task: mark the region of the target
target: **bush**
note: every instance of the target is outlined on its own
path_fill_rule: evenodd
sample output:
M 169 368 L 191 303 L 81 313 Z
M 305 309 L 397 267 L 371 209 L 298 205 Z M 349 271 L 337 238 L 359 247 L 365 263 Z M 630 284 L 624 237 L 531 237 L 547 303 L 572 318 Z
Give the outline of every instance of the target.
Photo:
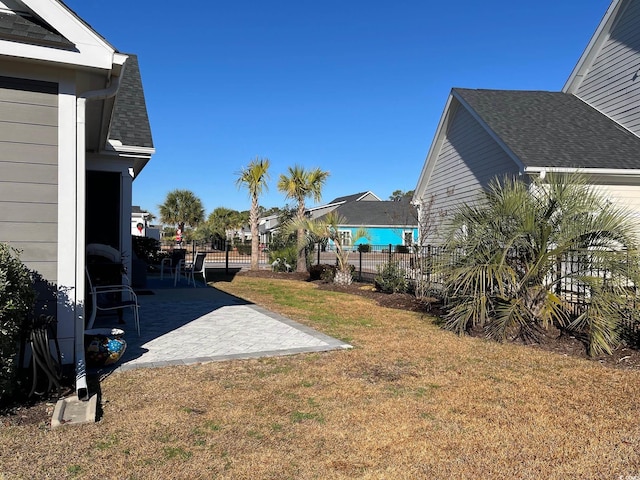
M 405 293 L 408 291 L 409 285 L 405 277 L 405 272 L 403 268 L 401 268 L 398 262 L 391 262 L 378 267 L 378 272 L 375 278 L 375 285 L 377 289 L 385 293 Z
M 152 238 L 142 236 L 132 235 L 132 247 L 138 259 L 143 260 L 148 265 L 156 265 L 160 263 L 163 256 L 166 256 L 166 254 L 161 255 L 160 241 Z
M 247 242 L 243 243 L 239 243 L 235 245 L 238 253 L 241 255 L 251 255 L 251 244 L 250 242 Z
M 357 245 L 357 251 L 362 253 L 366 253 L 370 252 L 370 245 L 365 243 L 364 243 Z
M 410 247 L 406 245 L 396 245 L 395 250 L 396 253 L 409 253 L 410 251 Z
M 269 258 L 273 271 L 291 271 L 295 270 L 297 263 L 297 250 L 294 244 L 275 250 L 269 250 Z
M 317 264 L 313 265 L 309 268 L 310 280 L 315 281 L 315 280 L 332 281 L 335 274 L 335 266 L 330 265 L 326 264 Z
M 26 328 L 26 324 L 33 311 L 35 299 L 35 291 L 30 273 L 26 266 L 20 261 L 18 251 L 0 242 L 0 405 L 4 404 L 14 395 L 17 390 L 16 376 L 17 372 L 17 358 L 20 337 Z

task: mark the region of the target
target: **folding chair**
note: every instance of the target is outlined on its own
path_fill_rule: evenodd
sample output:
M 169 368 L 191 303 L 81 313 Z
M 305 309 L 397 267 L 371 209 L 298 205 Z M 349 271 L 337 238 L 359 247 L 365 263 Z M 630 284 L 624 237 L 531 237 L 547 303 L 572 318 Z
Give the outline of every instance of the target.
M 106 311 L 121 310 L 132 307 L 137 334 L 140 335 L 139 315 L 138 311 L 139 307 L 137 296 L 132 288 L 128 285 L 108 285 L 94 286 L 90 277 L 88 270 L 86 270 L 86 275 L 92 302 L 91 314 L 86 328 L 92 330 L 96 317 L 98 311 Z
M 202 252 L 198 252 L 195 257 L 194 262 L 190 264 L 185 264 L 179 261 L 179 266 L 174 279 L 174 285 L 175 287 L 178 281 L 178 277 L 182 274 L 188 279 L 188 286 L 193 280 L 194 288 L 196 287 L 195 274 L 199 274 L 203 276 L 203 281 L 206 285 L 206 269 L 205 265 L 206 253 Z

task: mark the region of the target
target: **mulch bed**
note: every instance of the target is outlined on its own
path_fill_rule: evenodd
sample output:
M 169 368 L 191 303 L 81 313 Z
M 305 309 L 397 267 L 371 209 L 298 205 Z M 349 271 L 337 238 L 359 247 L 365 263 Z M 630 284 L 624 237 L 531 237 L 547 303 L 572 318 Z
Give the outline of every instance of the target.
M 622 369 L 640 369 L 640 350 L 624 346 L 620 347 L 610 355 L 604 355 L 593 358 L 589 357 L 584 343 L 575 337 L 556 329 L 548 330 L 537 344 L 528 344 L 529 347 L 553 352 L 562 355 L 584 358 L 601 364 L 608 367 Z M 399 293 L 389 294 L 378 291 L 370 284 L 354 282 L 351 286 L 339 286 L 321 281 L 313 281 L 319 289 L 337 291 L 366 297 L 372 299 L 379 305 L 385 307 L 413 311 L 438 316 L 442 313 L 441 305 L 435 303 L 425 302 L 410 294 L 403 294 Z M 259 271 L 242 271 L 237 275 L 265 278 L 274 278 L 309 281 L 309 275 L 305 273 L 286 273 L 261 270 Z M 480 337 L 485 336 L 481 330 L 471 332 L 471 336 Z

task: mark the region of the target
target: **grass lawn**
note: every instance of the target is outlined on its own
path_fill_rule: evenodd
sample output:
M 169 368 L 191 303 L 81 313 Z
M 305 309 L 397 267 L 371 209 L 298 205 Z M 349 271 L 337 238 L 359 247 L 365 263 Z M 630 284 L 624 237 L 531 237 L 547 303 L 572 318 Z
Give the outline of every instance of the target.
M 0 427 L 0 478 L 237 479 L 435 479 L 466 478 L 597 479 L 640 478 L 640 371 L 611 369 L 593 362 L 514 345 L 502 345 L 474 338 L 461 338 L 439 329 L 427 315 L 380 307 L 367 298 L 323 290 L 308 282 L 236 276 L 233 281 L 216 283 L 216 287 L 265 306 L 284 315 L 351 343 L 353 350 L 150 370 L 145 369 L 113 374 L 101 383 L 103 418 L 96 424 L 60 428 L 54 431 L 35 425 Z

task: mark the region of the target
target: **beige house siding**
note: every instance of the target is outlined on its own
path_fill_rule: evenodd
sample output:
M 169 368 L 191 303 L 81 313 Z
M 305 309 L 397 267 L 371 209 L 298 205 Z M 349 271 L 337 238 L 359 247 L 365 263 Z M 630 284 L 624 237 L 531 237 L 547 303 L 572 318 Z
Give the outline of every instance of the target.
M 7 242 L 23 251 L 21 257 L 28 267 L 40 273 L 46 280 L 55 283 L 57 274 L 58 151 L 58 107 L 57 84 L 5 77 L 0 77 L 0 242 Z

